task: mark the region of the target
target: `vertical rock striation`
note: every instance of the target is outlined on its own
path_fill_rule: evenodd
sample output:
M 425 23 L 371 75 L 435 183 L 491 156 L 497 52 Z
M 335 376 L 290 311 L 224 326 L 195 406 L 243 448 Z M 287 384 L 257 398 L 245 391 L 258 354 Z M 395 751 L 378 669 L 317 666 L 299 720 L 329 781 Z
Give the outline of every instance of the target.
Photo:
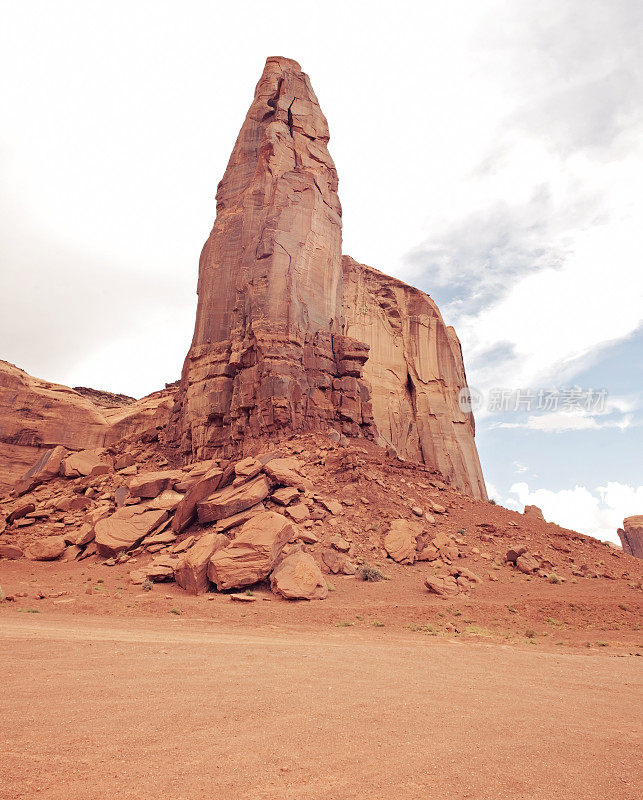
M 364 367 L 364 377 L 370 382 L 373 416 L 379 433 L 402 457 L 424 463 L 438 470 L 456 488 L 477 498 L 487 499 L 486 491 L 474 439 L 475 429 L 473 415 L 462 411 L 458 401 L 460 390 L 467 385 L 459 340 L 453 328 L 446 326 L 435 303 L 422 291 L 344 256 L 343 263 L 346 333 L 367 343 L 370 349 L 369 358 Z
M 192 344 L 185 361 L 167 436 L 187 460 L 211 458 L 250 449 L 253 442 L 290 433 L 333 428 L 349 436 L 381 437 L 406 458 L 432 466 L 463 493 L 487 497 L 475 446 L 473 418 L 458 408 L 458 392 L 467 384 L 456 332 L 445 326 L 433 301 L 423 293 L 341 255 L 341 208 L 337 192 L 337 173 L 328 150 L 329 129 L 309 80 L 294 60 L 269 57 L 217 193 L 217 217 L 200 259 L 197 316 Z
M 309 80 L 294 60 L 269 57 L 217 193 L 217 218 L 200 258 L 197 315 L 192 346 L 185 360 L 171 434 L 187 457 L 204 458 L 238 450 L 243 443 L 282 432 L 327 428 L 331 423 L 348 435 L 373 435 L 367 386 L 360 379 L 362 367 L 369 354 L 366 345 L 343 337 L 343 313 L 341 251 L 341 207 L 337 193 L 337 173 L 327 148 L 329 129 Z

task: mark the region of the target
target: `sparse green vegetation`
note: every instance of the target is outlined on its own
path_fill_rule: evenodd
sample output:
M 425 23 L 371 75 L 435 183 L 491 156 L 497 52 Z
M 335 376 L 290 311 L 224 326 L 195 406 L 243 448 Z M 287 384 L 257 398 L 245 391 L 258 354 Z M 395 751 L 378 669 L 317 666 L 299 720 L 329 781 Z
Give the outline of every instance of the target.
M 490 637 L 498 635 L 497 633 L 490 629 L 479 625 L 471 624 L 466 627 L 465 632 L 466 634 L 471 635 L 485 637 Z
M 328 591 L 330 592 L 335 591 L 335 587 L 334 584 L 328 581 L 326 583 Z
M 490 499 L 489 502 L 492 505 L 497 505 L 496 501 L 494 499 Z
M 358 576 L 362 581 L 371 582 L 377 582 L 385 579 L 384 575 L 377 567 L 367 564 L 363 564 L 358 571 Z
M 176 615 L 180 615 L 181 613 L 181 612 L 178 608 L 174 607 L 175 608 L 170 609 L 169 613 Z
M 537 636 L 536 632 L 532 629 L 527 629 L 525 632 L 525 637 L 529 639 L 533 639 Z
M 339 621 L 335 623 L 336 628 L 337 627 L 350 627 L 354 626 L 354 623 L 350 621 Z
M 254 594 L 253 590 L 251 588 L 247 588 L 244 592 L 244 595 L 252 597 Z
M 550 583 L 555 584 L 560 584 L 564 581 L 561 577 L 554 573 L 551 573 L 548 578 Z
M 609 645 L 607 642 L 603 641 L 597 641 L 596 644 L 599 647 L 608 647 Z
M 377 620 L 373 620 L 371 624 L 372 624 L 373 627 L 384 627 L 385 624 L 379 620 L 375 619 Z
M 21 608 L 17 610 L 20 612 L 27 613 L 40 613 L 40 609 L 30 608 Z
M 1 586 L 0 589 L 0 603 L 5 601 L 6 597 L 6 595 L 3 590 Z
M 422 625 L 413 623 L 408 625 L 408 629 L 415 632 L 419 632 L 434 636 L 438 634 L 439 631 L 431 624 L 426 624 Z
M 548 615 L 545 619 L 546 622 L 551 625 L 555 627 L 562 627 L 565 625 L 561 621 L 554 618 Z
M 151 580 L 147 579 L 143 581 L 142 586 L 143 591 L 151 591 L 152 587 L 153 587 L 153 583 Z

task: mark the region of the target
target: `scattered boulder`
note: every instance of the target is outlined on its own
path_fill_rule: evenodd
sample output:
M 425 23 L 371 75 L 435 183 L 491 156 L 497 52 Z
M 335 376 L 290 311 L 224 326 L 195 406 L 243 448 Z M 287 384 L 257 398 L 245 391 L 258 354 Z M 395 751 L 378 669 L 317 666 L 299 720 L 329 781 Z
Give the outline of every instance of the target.
M 263 467 L 266 474 L 278 485 L 294 487 L 302 491 L 312 491 L 313 486 L 311 482 L 301 474 L 302 465 L 298 460 L 292 457 L 283 458 L 279 457 L 270 459 Z
M 258 503 L 257 505 L 231 516 L 221 520 L 218 520 L 216 524 L 216 530 L 219 532 L 223 532 L 228 531 L 243 524 L 257 514 L 266 510 L 263 503 Z
M 341 553 L 334 549 L 325 549 L 321 554 L 322 561 L 332 574 L 356 575 L 357 571 L 357 566 L 350 560 L 346 554 Z
M 34 503 L 29 503 L 23 504 L 17 507 L 6 516 L 6 524 L 11 525 L 17 520 L 22 518 L 35 511 L 35 507 Z
M 332 499 L 321 499 L 320 497 L 319 501 L 326 510 L 333 515 L 341 515 L 344 513 L 344 509 L 342 505 L 339 501 Z
M 303 503 L 299 502 L 286 507 L 285 513 L 296 523 L 302 523 L 310 518 L 310 512 L 307 506 Z
M 197 503 L 198 517 L 202 524 L 221 520 L 243 511 L 259 503 L 267 497 L 270 492 L 270 485 L 265 475 L 261 474 L 249 482 L 239 485 L 232 485 L 211 495 L 206 499 Z
M 274 491 L 271 497 L 271 499 L 280 505 L 287 506 L 299 496 L 299 491 L 293 487 L 284 487 Z
M 523 515 L 529 517 L 543 521 L 545 521 L 542 510 L 538 506 L 532 505 L 525 505 Z
M 174 576 L 178 585 L 189 593 L 196 595 L 206 592 L 208 588 L 207 570 L 210 559 L 214 553 L 229 544 L 229 539 L 222 533 L 204 533 L 183 555 L 178 562 L 174 571 Z
M 291 538 L 294 532 L 292 526 L 281 513 L 266 511 L 255 516 L 243 525 L 236 538 L 224 548 L 215 552 L 210 560 L 207 572 L 208 577 L 219 590 L 247 586 L 264 579 L 270 574 L 284 546 Z
M 436 576 L 429 576 L 425 578 L 425 586 L 430 592 L 441 597 L 451 597 L 456 595 L 459 593 L 459 589 L 457 581 L 455 577 L 450 575 L 442 576 L 434 575 Z
M 333 548 L 339 552 L 344 553 L 348 552 L 350 548 L 350 544 L 347 540 L 340 536 L 336 536 L 331 539 L 330 544 Z
M 136 546 L 150 533 L 168 518 L 167 512 L 160 510 L 146 510 L 130 506 L 120 508 L 113 514 L 97 522 L 94 528 L 96 545 L 99 553 L 104 556 L 112 556 Z
M 95 449 L 93 450 L 83 450 L 68 455 L 63 461 L 60 468 L 60 474 L 65 477 L 69 478 L 73 478 L 92 475 L 95 468 L 101 465 L 107 464 L 105 451 L 101 449 Z
M 396 519 L 391 522 L 389 530 L 384 539 L 384 547 L 391 558 L 395 561 L 399 563 L 413 564 L 416 556 L 416 541 L 420 532 L 418 528 L 408 521 L 404 519 Z
M 162 492 L 156 497 L 147 502 L 147 508 L 152 509 L 161 509 L 170 512 L 175 510 L 183 499 L 184 495 L 173 490 L 167 489 Z
M 524 553 L 516 559 L 515 564 L 518 570 L 526 574 L 532 574 L 540 568 L 540 562 L 533 556 L 528 553 Z
M 50 450 L 45 451 L 38 460 L 23 476 L 16 484 L 15 489 L 18 496 L 25 494 L 40 484 L 52 479 L 58 475 L 63 459 L 67 456 L 68 452 L 63 446 L 58 446 Z
M 152 471 L 141 473 L 133 477 L 129 483 L 129 493 L 132 497 L 147 498 L 155 498 L 164 491 L 171 488 L 182 478 L 183 474 L 181 470 L 164 470 L 160 471 Z
M 459 550 L 453 539 L 443 533 L 440 533 L 430 541 L 432 545 L 438 550 L 439 556 L 443 560 L 448 562 L 457 559 L 459 556 Z
M 172 529 L 177 533 L 181 532 L 190 525 L 195 518 L 197 513 L 197 504 L 218 490 L 223 475 L 223 471 L 217 467 L 211 467 L 187 489 L 186 493 L 177 507 L 172 522 Z
M 271 577 L 271 588 L 274 593 L 282 596 L 287 599 L 325 599 L 328 594 L 328 588 L 321 570 L 311 555 L 302 551 L 298 551 L 290 554 L 283 559 L 273 571 Z
M 239 478 L 245 481 L 250 480 L 260 473 L 263 468 L 262 463 L 253 457 L 248 457 L 235 464 L 234 469 L 235 475 Z
M 9 560 L 16 560 L 22 558 L 24 553 L 22 549 L 18 545 L 10 544 L 0 544 L 0 557 Z
M 527 550 L 526 546 L 513 546 L 509 548 L 506 554 L 505 559 L 506 562 L 510 562 L 515 564 L 518 558 L 528 551 Z
M 26 557 L 32 560 L 45 561 L 53 560 L 57 559 L 65 552 L 66 544 L 63 536 L 48 536 L 31 543 L 25 551 Z

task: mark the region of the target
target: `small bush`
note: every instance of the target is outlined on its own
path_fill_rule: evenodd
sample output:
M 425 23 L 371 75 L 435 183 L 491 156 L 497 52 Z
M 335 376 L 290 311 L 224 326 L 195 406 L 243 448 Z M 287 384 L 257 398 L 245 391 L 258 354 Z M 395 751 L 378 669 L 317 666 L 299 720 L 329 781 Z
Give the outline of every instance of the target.
M 554 573 L 553 573 L 549 575 L 549 582 L 553 584 L 561 584 L 562 582 L 562 578 Z
M 489 502 L 492 505 L 497 505 L 496 501 L 494 499 L 490 499 Z
M 349 621 L 340 621 L 335 623 L 336 627 L 350 627 L 354 626 L 354 623 Z
M 254 593 L 252 589 L 248 588 L 244 591 L 244 595 L 249 596 L 254 596 Z
M 384 623 L 378 620 L 373 620 L 372 622 L 372 626 L 375 627 L 384 627 Z
M 526 629 L 525 634 L 526 638 L 530 639 L 534 639 L 536 636 L 536 632 L 532 629 Z
M 6 595 L 2 589 L 2 587 L 0 587 L 0 603 L 5 601 L 6 597 Z
M 358 576 L 362 581 L 371 582 L 377 582 L 383 580 L 385 576 L 383 574 L 376 566 L 365 564 L 358 569 Z
M 142 589 L 145 591 L 151 591 L 152 587 L 153 587 L 153 583 L 151 580 L 147 579 L 142 583 Z
M 169 613 L 176 615 L 180 615 L 181 613 L 181 611 L 177 608 L 172 608 Z

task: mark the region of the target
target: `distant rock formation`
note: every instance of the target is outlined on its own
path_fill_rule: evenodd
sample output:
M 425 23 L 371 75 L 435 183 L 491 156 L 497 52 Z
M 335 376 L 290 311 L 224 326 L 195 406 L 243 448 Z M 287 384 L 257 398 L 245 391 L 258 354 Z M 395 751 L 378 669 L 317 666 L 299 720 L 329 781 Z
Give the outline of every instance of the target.
M 6 361 L 0 361 L 0 491 L 13 487 L 17 478 L 34 465 L 46 450 L 60 445 L 70 450 L 90 449 L 108 446 L 125 437 L 166 425 L 173 402 L 173 390 L 160 391 L 138 401 L 123 396 L 83 389 L 76 390 L 35 378 Z
M 623 529 L 618 529 L 618 534 L 622 544 L 623 551 L 638 558 L 643 558 L 643 515 L 635 515 L 624 519 L 623 524 Z
M 453 329 L 445 326 L 434 302 L 425 294 L 341 255 L 341 208 L 337 192 L 337 173 L 328 150 L 329 129 L 309 80 L 294 60 L 269 57 L 217 193 L 217 218 L 200 258 L 197 314 L 193 341 L 185 362 L 168 435 L 188 461 L 252 450 L 252 443 L 290 433 L 333 429 L 348 436 L 373 438 L 394 448 L 401 457 L 424 463 L 440 471 L 458 489 L 479 498 L 487 498 L 475 444 L 473 416 L 459 409 L 458 392 L 467 385 L 459 343 Z

